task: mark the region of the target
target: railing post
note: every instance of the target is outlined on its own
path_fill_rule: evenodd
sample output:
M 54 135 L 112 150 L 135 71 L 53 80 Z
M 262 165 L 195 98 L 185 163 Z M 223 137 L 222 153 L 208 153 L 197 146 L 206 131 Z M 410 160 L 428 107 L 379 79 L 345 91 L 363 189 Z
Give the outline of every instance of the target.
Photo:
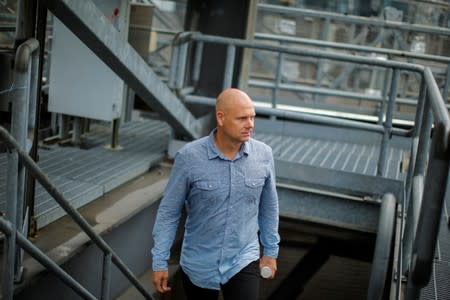
M 445 83 L 442 92 L 442 96 L 445 104 L 449 103 L 448 102 L 449 89 L 450 83 L 450 64 L 448 64 L 447 69 L 445 80 Z
M 399 70 L 395 67 L 394 72 L 392 78 L 391 87 L 389 99 L 388 106 L 386 114 L 386 119 L 384 125 L 384 132 L 382 140 L 378 162 L 377 171 L 377 176 L 385 176 L 386 171 L 387 153 L 389 142 L 391 136 L 393 113 L 395 103 L 397 91 L 399 75 Z
M 14 75 L 14 82 L 15 88 L 13 88 L 12 105 L 11 135 L 16 139 L 21 148 L 27 150 L 26 143 L 28 130 L 29 112 L 32 94 L 35 90 L 32 80 L 38 80 L 35 74 L 37 65 L 36 61 L 38 56 L 39 44 L 36 39 L 29 39 L 20 45 L 17 49 L 15 58 Z M 23 228 L 25 184 L 25 169 L 23 165 L 19 163 L 16 150 L 11 150 L 12 154 L 8 156 L 7 182 L 8 188 L 6 213 L 8 218 L 16 229 L 22 232 Z M 23 254 L 21 249 L 16 252 L 16 257 L 13 261 L 15 264 L 15 280 L 20 280 L 22 275 L 23 269 L 22 263 L 23 259 Z
M 273 91 L 272 104 L 272 108 L 276 108 L 279 92 L 279 87 L 281 82 L 282 74 L 282 68 L 284 57 L 284 53 L 280 52 L 278 54 L 277 62 L 275 82 L 275 86 Z
M 383 120 L 384 114 L 385 103 L 388 97 L 389 83 L 391 80 L 392 73 L 392 69 L 387 69 L 385 73 L 383 85 L 382 97 L 379 109 L 378 122 L 379 125 L 383 124 Z
M 315 87 L 320 88 L 322 79 L 323 79 L 323 71 L 324 59 L 320 58 L 318 61 L 317 66 L 316 83 Z M 330 22 L 331 21 L 330 17 L 326 17 L 325 20 L 322 32 L 321 40 L 327 40 L 328 38 Z M 317 99 L 317 97 L 314 97 L 314 99 Z
M 396 198 L 391 194 L 385 194 L 382 199 L 378 223 L 377 234 L 370 278 L 367 297 L 368 300 L 382 299 L 388 271 L 391 251 L 391 246 L 395 230 L 396 210 Z
M 448 141 L 450 130 L 448 123 L 437 122 L 435 124 L 425 180 L 424 191 L 424 199 L 421 206 L 416 235 L 414 241 L 407 290 L 406 299 L 414 299 L 420 295 L 420 289 L 426 286 L 430 279 L 433 266 L 434 255 L 436 248 L 436 240 L 438 235 L 441 218 L 440 218 L 446 190 L 449 166 L 450 166 L 448 152 Z
M 416 115 L 414 132 L 412 141 L 411 154 L 408 170 L 408 174 L 405 186 L 405 190 L 408 195 L 405 210 L 407 211 L 406 216 L 403 241 L 403 253 L 402 260 L 404 263 L 404 273 L 409 272 L 413 242 L 415 236 L 420 209 L 423 196 L 423 189 L 425 169 L 426 169 L 427 157 L 430 141 L 430 135 L 432 124 L 432 116 L 431 107 L 427 97 L 426 87 L 424 77 L 422 81 Z
M 200 41 L 196 43 L 195 57 L 193 69 L 193 74 L 192 78 L 195 86 L 198 82 L 200 77 L 200 72 L 201 62 L 203 53 L 203 49 L 204 43 Z
M 179 45 L 175 43 L 174 43 L 172 47 L 171 56 L 171 61 L 169 72 L 168 85 L 171 89 L 175 88 L 176 80 L 176 76 L 178 64 L 179 49 Z
M 6 201 L 6 217 L 13 227 L 11 234 L 7 239 L 4 245 L 2 284 L 2 291 L 4 299 L 9 300 L 13 300 L 13 295 L 14 279 L 16 259 L 16 235 L 15 230 L 17 227 L 16 221 L 17 217 L 17 206 L 18 162 L 18 152 L 14 149 L 10 149 L 7 154 L 8 158 L 8 163 L 7 190 L 6 197 L 9 201 Z
M 111 259 L 118 268 L 142 294 L 147 299 L 153 299 L 151 295 L 144 289 L 137 279 L 120 259 L 107 244 L 91 227 L 81 214 L 77 211 L 57 188 L 50 181 L 35 162 L 31 159 L 29 155 L 23 151 L 11 135 L 0 125 L 0 137 L 5 143 L 8 148 L 16 151 L 21 163 L 27 168 L 30 173 L 66 212 L 80 227 L 95 244 L 102 250 L 112 254 L 112 258 Z M 17 233 L 18 241 L 23 246 L 27 241 L 23 242 L 21 234 Z M 2 221 L 0 217 L 0 229 L 2 229 L 1 225 Z M 28 250 L 32 251 L 30 247 L 26 246 Z M 48 263 L 43 265 L 49 268 Z M 52 260 L 45 258 L 47 262 Z M 55 270 L 52 266 L 49 267 Z M 90 297 L 86 297 L 85 298 L 90 299 Z
M 176 89 L 180 89 L 183 87 L 184 83 L 185 76 L 186 64 L 188 51 L 188 47 L 189 45 L 187 41 L 180 46 L 179 57 L 178 55 L 177 65 L 176 82 L 175 87 Z
M 227 54 L 225 64 L 225 68 L 223 84 L 223 89 L 231 88 L 232 82 L 234 68 L 234 65 L 236 48 L 235 46 L 231 44 L 227 46 Z
M 109 300 L 110 298 L 110 289 L 111 275 L 112 255 L 109 251 L 108 253 L 104 253 L 103 265 L 102 282 L 102 288 L 101 299 L 104 300 Z

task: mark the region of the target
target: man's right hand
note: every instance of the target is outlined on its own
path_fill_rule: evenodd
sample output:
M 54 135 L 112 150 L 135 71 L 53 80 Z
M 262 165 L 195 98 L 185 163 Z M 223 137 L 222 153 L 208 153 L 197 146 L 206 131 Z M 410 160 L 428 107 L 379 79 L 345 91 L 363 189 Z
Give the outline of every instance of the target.
M 152 275 L 152 281 L 157 291 L 161 293 L 166 293 L 170 291 L 171 289 L 172 288 L 168 286 L 168 281 L 169 275 L 168 271 L 154 271 Z

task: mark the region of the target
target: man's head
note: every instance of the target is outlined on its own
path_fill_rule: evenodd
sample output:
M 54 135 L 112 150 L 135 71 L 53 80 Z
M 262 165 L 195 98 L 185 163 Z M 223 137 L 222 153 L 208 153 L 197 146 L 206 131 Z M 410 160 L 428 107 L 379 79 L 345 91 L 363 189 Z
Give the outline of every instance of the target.
M 250 139 L 253 132 L 254 125 L 255 111 L 253 103 L 249 96 L 241 90 L 231 88 L 223 91 L 218 97 L 216 103 L 216 116 L 218 132 L 221 136 L 233 143 L 242 143 Z

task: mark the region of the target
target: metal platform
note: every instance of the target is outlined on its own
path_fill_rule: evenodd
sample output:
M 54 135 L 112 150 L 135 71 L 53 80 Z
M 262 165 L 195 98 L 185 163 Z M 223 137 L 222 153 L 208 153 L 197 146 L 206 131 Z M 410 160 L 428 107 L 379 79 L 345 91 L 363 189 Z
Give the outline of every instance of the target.
M 106 149 L 111 137 L 111 129 L 107 126 L 94 126 L 91 131 L 83 136 L 83 147 L 63 146 L 56 144 L 43 146 L 39 150 L 39 164 L 76 208 L 101 197 L 105 193 L 145 172 L 166 157 L 171 130 L 166 123 L 156 120 L 141 120 L 127 123 L 121 127 L 119 142 L 122 149 L 117 151 Z M 257 119 L 255 137 L 272 146 L 276 161 L 303 166 L 309 170 L 316 169 L 330 170 L 325 176 L 335 175 L 376 178 L 376 161 L 379 151 L 379 137 L 375 134 L 309 124 L 303 124 Z M 430 284 L 423 290 L 421 299 L 446 299 L 441 292 L 449 287 L 449 274 L 450 232 L 447 224 L 450 201 L 447 196 L 446 207 L 442 216 L 442 225 L 436 252 L 435 267 Z M 405 140 L 392 140 L 389 152 L 389 164 L 385 180 L 396 182 L 405 180 L 405 163 L 409 149 Z M 36 215 L 39 228 L 61 217 L 64 213 L 43 189 L 39 184 L 36 190 Z M 363 218 L 374 227 L 377 223 L 376 212 L 369 216 L 356 214 L 351 208 L 346 211 L 342 211 L 343 215 L 359 222 L 355 217 Z M 0 182 L 6 182 L 6 154 L 0 153 Z M 0 188 L 0 211 L 4 209 L 6 197 L 4 184 Z M 295 197 L 301 194 L 305 196 L 301 201 L 313 201 L 315 198 L 301 190 Z M 324 214 L 323 204 L 315 210 Z M 317 282 L 318 278 L 313 277 L 312 282 Z M 280 196 L 285 192 L 280 187 Z M 324 176 L 324 181 L 331 181 Z M 436 290 L 440 291 L 437 297 Z
M 166 123 L 155 120 L 143 120 L 126 123 L 119 130 L 119 141 L 120 149 L 116 150 L 107 149 L 111 138 L 111 128 L 107 126 L 96 125 L 92 127 L 91 131 L 83 135 L 82 147 L 64 146 L 57 144 L 44 146 L 39 148 L 39 160 L 38 164 L 76 209 L 100 197 L 105 193 L 147 171 L 152 166 L 158 163 L 166 157 L 166 152 L 171 130 Z M 37 183 L 35 194 L 35 212 L 38 229 L 66 214 L 44 189 Z M 0 153 L 0 182 L 6 183 L 6 153 Z M 0 211 L 4 211 L 6 198 L 6 188 L 3 183 L 0 187 Z

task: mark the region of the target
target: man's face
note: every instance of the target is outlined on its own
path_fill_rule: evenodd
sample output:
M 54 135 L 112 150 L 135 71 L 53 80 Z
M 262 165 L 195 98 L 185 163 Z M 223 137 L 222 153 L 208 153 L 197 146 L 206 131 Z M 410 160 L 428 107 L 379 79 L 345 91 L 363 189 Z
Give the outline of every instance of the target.
M 236 101 L 232 105 L 222 112 L 218 112 L 219 125 L 221 125 L 224 133 L 232 142 L 241 143 L 248 141 L 252 135 L 254 127 L 255 110 L 253 105 L 251 101 Z

